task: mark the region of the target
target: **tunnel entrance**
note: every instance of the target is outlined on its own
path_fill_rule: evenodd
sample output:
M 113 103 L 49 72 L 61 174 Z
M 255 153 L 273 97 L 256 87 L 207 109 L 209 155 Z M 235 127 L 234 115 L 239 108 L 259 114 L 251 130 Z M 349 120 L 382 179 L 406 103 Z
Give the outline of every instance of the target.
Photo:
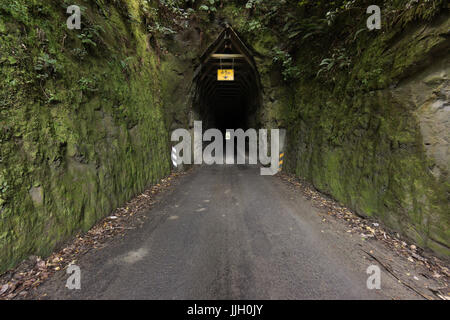
M 226 129 L 244 129 L 253 128 L 258 129 L 260 125 L 257 120 L 257 112 L 261 104 L 260 78 L 251 52 L 249 48 L 228 24 L 215 42 L 210 45 L 201 58 L 201 62 L 195 73 L 194 79 L 195 91 L 193 102 L 193 108 L 202 122 L 204 129 L 215 128 L 225 133 Z M 218 81 L 218 71 L 223 69 L 234 70 L 234 80 Z

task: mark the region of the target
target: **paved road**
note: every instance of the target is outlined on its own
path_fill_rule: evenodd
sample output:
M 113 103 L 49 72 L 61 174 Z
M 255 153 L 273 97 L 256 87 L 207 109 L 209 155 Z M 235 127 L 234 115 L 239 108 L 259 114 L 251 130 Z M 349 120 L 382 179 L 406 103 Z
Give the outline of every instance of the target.
M 333 232 L 324 234 L 317 211 L 303 196 L 294 194 L 286 184 L 276 177 L 260 176 L 258 166 L 202 166 L 181 180 L 179 185 L 146 214 L 148 218 L 141 228 L 128 232 L 125 237 L 101 250 L 87 255 L 79 262 L 82 272 L 82 290 L 70 291 L 64 288 L 66 275 L 62 273 L 43 286 L 40 293 L 46 292 L 50 298 L 103 299 L 370 299 L 391 298 L 382 290 L 367 290 L 366 285 L 367 276 L 365 270 L 369 264 L 363 265 L 350 254 L 354 248 L 341 237 L 334 237 Z M 401 295 L 403 290 L 390 283 L 391 289 Z

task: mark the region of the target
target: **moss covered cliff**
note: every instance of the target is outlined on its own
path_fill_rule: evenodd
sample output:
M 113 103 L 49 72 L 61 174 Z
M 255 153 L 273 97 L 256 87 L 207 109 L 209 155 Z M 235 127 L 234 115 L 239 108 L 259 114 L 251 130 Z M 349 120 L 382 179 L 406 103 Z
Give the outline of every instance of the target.
M 145 1 L 81 1 L 82 17 L 82 30 L 68 30 L 66 8 L 72 1 L 46 1 L 13 0 L 0 3 L 0 208 L 0 271 L 12 266 L 29 254 L 46 255 L 58 244 L 82 230 L 87 230 L 100 218 L 170 171 L 168 155 L 168 131 L 164 121 L 161 72 L 156 49 L 152 46 L 144 20 L 152 18 L 150 8 Z
M 450 254 L 450 228 L 449 125 L 449 39 L 450 21 L 447 1 L 377 1 L 382 10 L 382 29 L 369 31 L 366 26 L 366 9 L 374 1 L 281 1 L 264 1 L 244 9 L 238 5 L 229 5 L 224 13 L 255 49 L 264 88 L 264 107 L 261 111 L 262 122 L 267 126 L 287 128 L 288 143 L 285 169 L 313 183 L 316 188 L 355 210 L 362 215 L 376 217 L 392 228 L 413 239 L 423 247 L 428 247 L 445 256 Z

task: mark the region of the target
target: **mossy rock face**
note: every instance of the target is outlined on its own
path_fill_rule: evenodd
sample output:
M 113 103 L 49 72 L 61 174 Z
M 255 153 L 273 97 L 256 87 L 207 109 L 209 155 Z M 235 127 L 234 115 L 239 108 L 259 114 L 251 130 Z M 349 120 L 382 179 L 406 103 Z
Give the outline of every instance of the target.
M 366 51 L 346 75 L 336 75 L 337 83 L 329 88 L 313 80 L 301 78 L 295 86 L 295 99 L 275 115 L 288 130 L 288 149 L 286 153 L 285 169 L 309 180 L 319 189 L 352 208 L 362 215 L 379 218 L 388 226 L 414 240 L 420 245 L 448 257 L 450 253 L 449 163 L 448 153 L 450 138 L 448 122 L 448 42 L 443 35 L 443 30 L 448 30 L 449 20 L 447 16 L 430 25 L 418 25 L 397 40 L 381 48 L 388 53 L 388 57 L 378 58 L 370 52 L 381 44 L 376 39 Z M 368 88 L 378 89 L 374 91 L 356 89 L 359 75 L 367 75 L 367 68 L 378 68 L 389 61 L 394 63 L 389 73 L 383 74 L 381 83 L 375 78 L 367 82 Z
M 145 27 L 133 22 L 130 17 L 141 17 L 140 1 L 116 1 L 115 5 L 83 3 L 82 30 L 69 30 L 65 27 L 67 6 L 58 1 L 38 1 L 18 0 L 0 4 L 0 142 L 0 272 L 11 267 L 30 254 L 45 255 L 78 232 L 88 230 L 93 224 L 149 185 L 170 172 L 168 132 L 165 121 L 164 98 L 161 94 L 163 77 L 154 48 L 148 45 Z
M 176 128 L 189 128 L 192 121 L 192 107 L 190 97 L 193 72 L 201 54 L 223 29 L 217 22 L 207 18 L 189 22 L 189 27 L 178 28 L 175 35 L 163 28 L 154 28 L 168 23 L 167 12 L 155 2 L 139 0 L 105 2 L 101 1 L 82 1 L 82 30 L 68 30 L 66 8 L 73 3 L 52 0 L 38 1 L 16 0 L 0 4 L 0 142 L 0 272 L 14 266 L 30 254 L 44 256 L 79 232 L 87 231 L 93 224 L 151 184 L 171 172 L 169 133 Z
M 351 207 L 361 214 L 379 218 L 392 228 L 400 231 L 425 246 L 430 246 L 444 254 L 449 254 L 445 246 L 448 241 L 448 188 L 433 177 L 428 170 L 429 160 L 425 155 L 419 125 L 407 106 L 398 103 L 389 91 L 381 91 L 372 96 L 358 96 L 345 103 L 309 103 L 310 97 L 301 97 L 298 103 L 303 106 L 302 120 L 287 126 L 296 128 L 289 130 L 289 141 L 287 168 L 300 176 L 308 178 L 319 189 Z M 345 112 L 346 116 L 340 116 L 341 112 Z
M 334 34 L 310 41 L 303 41 L 295 53 L 295 64 L 301 72 L 297 81 L 283 81 L 281 66 L 273 61 L 275 47 L 295 46 L 282 34 L 260 19 L 263 28 L 249 34 L 245 26 L 246 20 L 258 19 L 241 9 L 242 20 L 235 12 L 240 9 L 233 5 L 228 10 L 231 20 L 256 52 L 255 59 L 258 65 L 264 91 L 264 102 L 259 114 L 262 126 L 286 128 L 288 135 L 284 169 L 308 180 L 317 188 L 363 215 L 380 219 L 387 226 L 446 257 L 450 256 L 450 202 L 449 153 L 450 134 L 448 125 L 449 43 L 450 17 L 440 1 L 427 5 L 407 6 L 404 1 L 391 4 L 401 18 L 394 25 L 379 32 L 361 32 L 357 41 L 342 44 L 343 48 L 357 52 L 348 69 L 332 73 L 333 81 L 317 77 L 320 61 L 332 53 L 329 40 Z M 283 9 L 303 15 L 292 5 L 287 4 Z

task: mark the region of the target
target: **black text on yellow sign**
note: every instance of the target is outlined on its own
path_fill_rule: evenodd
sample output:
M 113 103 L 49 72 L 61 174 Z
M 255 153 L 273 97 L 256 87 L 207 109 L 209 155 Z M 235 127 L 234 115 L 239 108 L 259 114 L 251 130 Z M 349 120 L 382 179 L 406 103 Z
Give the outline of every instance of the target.
M 232 69 L 218 69 L 218 81 L 234 81 L 234 70 Z

